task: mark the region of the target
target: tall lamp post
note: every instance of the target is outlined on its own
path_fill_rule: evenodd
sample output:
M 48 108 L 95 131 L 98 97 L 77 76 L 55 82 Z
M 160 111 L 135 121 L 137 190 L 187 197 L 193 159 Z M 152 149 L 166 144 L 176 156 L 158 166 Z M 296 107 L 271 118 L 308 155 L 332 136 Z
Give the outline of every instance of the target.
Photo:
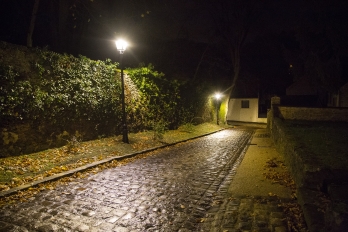
M 220 98 L 223 96 L 219 93 L 216 93 L 214 96 L 214 97 L 216 100 L 216 113 L 217 121 L 217 125 L 219 125 L 219 104 Z
M 120 53 L 120 59 L 121 75 L 121 79 L 122 91 L 121 95 L 122 105 L 122 115 L 123 133 L 123 137 L 122 141 L 125 143 L 129 143 L 128 137 L 128 133 L 126 117 L 125 104 L 125 88 L 123 70 L 123 66 L 122 62 L 123 54 L 127 47 L 128 43 L 125 41 L 121 39 L 120 39 L 116 41 L 115 42 L 117 49 Z

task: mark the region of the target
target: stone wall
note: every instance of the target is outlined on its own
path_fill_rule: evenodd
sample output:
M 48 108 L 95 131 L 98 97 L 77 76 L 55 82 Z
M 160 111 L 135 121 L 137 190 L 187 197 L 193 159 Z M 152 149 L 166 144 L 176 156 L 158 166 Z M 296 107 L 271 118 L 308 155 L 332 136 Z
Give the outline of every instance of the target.
M 325 231 L 325 216 L 323 212 L 319 211 L 317 205 L 321 203 L 317 200 L 317 196 L 321 196 L 319 190 L 323 184 L 323 175 L 325 172 L 318 167 L 312 166 L 310 161 L 303 160 L 302 152 L 304 152 L 301 147 L 297 145 L 296 140 L 290 136 L 286 131 L 286 128 L 283 124 L 283 120 L 273 115 L 272 109 L 268 114 L 270 132 L 273 140 L 279 153 L 284 157 L 286 165 L 288 168 L 296 184 L 297 190 L 296 194 L 298 202 L 301 206 L 309 231 L 319 231 L 317 232 Z M 312 212 L 317 212 L 313 217 Z
M 284 157 L 286 163 L 296 183 L 299 188 L 305 187 L 309 189 L 317 190 L 322 188 L 325 183 L 329 180 L 334 178 L 330 170 L 317 164 L 317 162 L 313 162 L 307 158 L 307 160 L 303 157 L 308 157 L 302 154 L 306 152 L 296 140 L 295 138 L 291 137 L 289 133 L 287 133 L 287 128 L 283 124 L 283 120 L 277 117 L 273 117 L 270 130 L 272 138 L 275 144 L 277 149 Z
M 348 108 L 321 108 L 299 107 L 293 107 L 277 105 L 278 106 L 274 106 L 274 110 L 275 116 L 281 118 L 279 119 L 292 120 L 298 120 L 319 121 L 329 121 L 344 122 L 348 122 Z
M 327 167 L 321 166 L 316 161 L 308 159 L 306 155 L 303 155 L 305 151 L 294 137 L 291 136 L 283 122 L 283 119 L 337 121 L 348 121 L 347 114 L 348 108 L 312 108 L 286 107 L 280 106 L 275 103 L 272 107 L 267 116 L 268 121 L 267 125 L 277 149 L 284 158 L 287 166 L 297 186 L 297 199 L 303 211 L 309 231 L 327 232 L 342 231 L 346 231 L 348 220 L 346 211 L 342 212 L 342 209 L 346 209 L 347 205 L 344 201 L 336 200 L 337 196 L 346 196 L 346 189 L 335 183 L 344 183 L 348 176 L 348 172 L 344 170 L 332 170 Z M 318 210 L 323 202 L 323 193 L 330 197 L 330 201 L 327 202 L 326 211 Z M 335 191 L 336 187 L 340 191 Z

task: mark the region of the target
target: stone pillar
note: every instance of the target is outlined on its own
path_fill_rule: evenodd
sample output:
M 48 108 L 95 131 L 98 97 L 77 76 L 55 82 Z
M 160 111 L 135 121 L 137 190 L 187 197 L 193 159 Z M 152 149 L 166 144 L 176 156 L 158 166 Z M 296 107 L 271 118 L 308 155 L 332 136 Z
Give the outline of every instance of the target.
M 273 107 L 276 106 L 280 105 L 280 97 L 276 96 L 275 96 L 271 98 L 271 108 L 273 111 Z
M 271 132 L 272 130 L 273 126 L 273 118 L 278 116 L 278 111 L 277 106 L 281 105 L 280 104 L 280 97 L 276 96 L 275 96 L 271 98 L 271 109 L 268 113 L 267 111 L 267 127 Z

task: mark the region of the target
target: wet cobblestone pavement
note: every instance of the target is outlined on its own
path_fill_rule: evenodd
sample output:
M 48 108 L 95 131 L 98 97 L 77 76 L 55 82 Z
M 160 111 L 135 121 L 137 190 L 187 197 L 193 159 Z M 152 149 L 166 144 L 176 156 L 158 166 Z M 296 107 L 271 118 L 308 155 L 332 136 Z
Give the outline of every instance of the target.
M 66 185 L 62 185 L 53 190 L 40 193 L 27 202 L 0 208 L 0 231 L 115 231 L 119 232 L 144 231 L 279 231 L 286 231 L 282 213 L 277 207 L 276 202 L 263 201 L 246 197 L 235 199 L 228 196 L 227 191 L 238 166 L 242 159 L 246 145 L 254 131 L 250 129 L 229 129 L 195 140 L 159 150 L 156 155 L 144 159 L 140 159 L 126 165 L 104 171 L 84 179 L 79 179 Z
M 234 198 L 224 198 L 222 196 L 215 198 L 216 205 L 211 208 L 207 214 L 202 220 L 198 231 L 221 232 L 253 231 L 258 232 L 284 232 L 288 231 L 286 217 L 278 205 L 278 199 L 269 197 L 265 198 L 244 197 Z

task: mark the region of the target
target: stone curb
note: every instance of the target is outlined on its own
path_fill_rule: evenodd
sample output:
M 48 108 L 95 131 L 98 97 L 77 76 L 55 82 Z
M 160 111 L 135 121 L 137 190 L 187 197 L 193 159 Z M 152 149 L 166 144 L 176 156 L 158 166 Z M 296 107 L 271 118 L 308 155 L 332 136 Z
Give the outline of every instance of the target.
M 41 184 L 48 182 L 57 180 L 64 177 L 70 176 L 78 172 L 90 169 L 99 165 L 104 164 L 110 162 L 114 160 L 122 160 L 128 158 L 134 157 L 138 155 L 161 149 L 181 143 L 185 142 L 213 134 L 221 131 L 227 129 L 225 128 L 219 130 L 208 133 L 187 139 L 168 144 L 151 148 L 149 149 L 139 151 L 121 156 L 113 157 L 94 162 L 65 172 L 60 173 L 47 177 L 43 178 L 42 180 L 38 180 L 28 184 L 23 185 L 13 188 L 9 190 L 0 192 L 0 197 L 3 197 L 11 195 L 16 193 L 16 192 L 25 190 L 38 185 Z
M 318 210 L 319 203 L 318 199 L 317 199 L 320 193 L 321 192 L 309 189 L 308 189 L 304 187 L 301 187 L 297 189 L 297 195 L 298 199 L 297 200 L 301 207 L 304 214 L 308 229 L 311 231 L 321 232 L 325 232 L 326 230 L 325 220 L 325 216 L 324 212 Z

